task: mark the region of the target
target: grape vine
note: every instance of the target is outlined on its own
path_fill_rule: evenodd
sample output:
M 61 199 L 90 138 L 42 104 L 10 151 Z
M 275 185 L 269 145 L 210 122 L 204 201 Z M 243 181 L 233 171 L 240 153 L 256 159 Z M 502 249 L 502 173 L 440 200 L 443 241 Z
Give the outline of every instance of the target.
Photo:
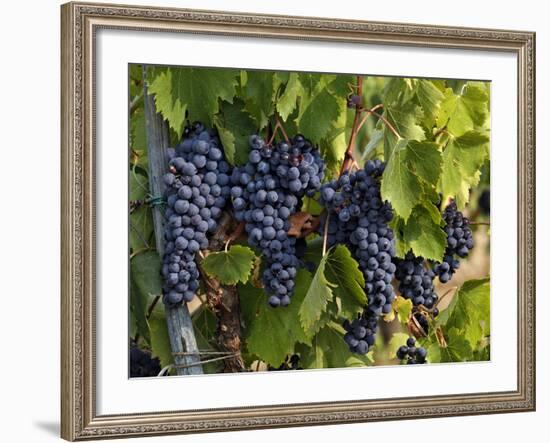
M 187 303 L 200 350 L 215 362 L 202 365 L 205 372 L 260 370 L 274 371 L 383 364 L 418 364 L 490 359 L 489 246 L 488 223 L 490 197 L 489 120 L 490 89 L 485 82 L 186 67 L 148 67 L 144 76 L 142 66 L 130 66 L 131 124 L 129 168 L 131 358 L 135 359 L 131 376 L 145 376 L 173 363 L 167 332 L 161 326 L 167 310 Z M 148 194 L 148 182 L 157 178 L 148 176 L 147 129 L 143 104 L 143 82 L 167 126 L 170 140 L 165 176 L 161 177 L 167 193 L 162 196 Z M 164 256 L 157 255 L 159 237 L 153 232 L 152 207 L 164 204 Z M 160 364 L 149 370 L 144 354 Z

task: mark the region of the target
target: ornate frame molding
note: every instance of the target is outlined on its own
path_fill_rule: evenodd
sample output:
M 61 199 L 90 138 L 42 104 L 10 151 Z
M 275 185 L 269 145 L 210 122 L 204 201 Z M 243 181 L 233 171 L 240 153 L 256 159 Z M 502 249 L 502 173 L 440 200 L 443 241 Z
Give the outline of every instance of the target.
M 528 32 L 418 25 L 237 13 L 82 3 L 69 3 L 62 6 L 62 70 L 62 206 L 61 213 L 62 227 L 62 296 L 61 383 L 62 437 L 70 441 L 101 438 L 329 424 L 524 411 L 533 411 L 535 407 L 535 34 Z M 97 416 L 95 410 L 95 372 L 94 365 L 95 343 L 95 220 L 94 119 L 94 34 L 98 28 L 110 28 L 162 32 L 178 32 L 260 37 L 474 49 L 512 52 L 518 56 L 518 209 L 518 389 L 511 392 L 323 403 L 106 416 Z

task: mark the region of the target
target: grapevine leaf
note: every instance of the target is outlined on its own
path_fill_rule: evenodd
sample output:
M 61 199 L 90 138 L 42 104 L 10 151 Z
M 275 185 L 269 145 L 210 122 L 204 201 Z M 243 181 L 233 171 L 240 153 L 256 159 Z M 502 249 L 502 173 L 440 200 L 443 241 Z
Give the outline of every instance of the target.
M 160 72 L 153 80 L 149 87 L 149 94 L 155 95 L 155 100 L 156 108 L 168 122 L 169 126 L 177 133 L 178 137 L 181 137 L 187 107 L 187 103 L 181 102 L 178 98 L 174 99 L 172 92 L 172 78 L 173 74 L 170 68 Z
M 151 348 L 153 356 L 158 357 L 160 360 L 161 367 L 163 368 L 173 363 L 172 353 L 170 343 L 164 312 L 155 309 L 152 313 L 149 322 L 151 337 Z
M 253 286 L 249 283 L 245 285 L 239 285 L 238 291 L 241 301 L 247 347 L 250 353 L 257 355 L 260 359 L 273 366 L 279 366 L 284 360 L 286 356 L 293 353 L 297 342 L 309 344 L 310 342 L 297 319 L 298 313 L 311 282 L 311 275 L 306 270 L 300 270 L 296 277 L 295 292 L 289 307 L 273 309 L 268 305 L 266 296 L 264 291 Z
M 438 323 L 445 326 L 446 329 L 456 328 L 461 331 L 466 331 L 462 335 L 467 339 L 472 348 L 477 348 L 478 344 L 485 336 L 489 335 L 490 327 L 490 282 L 488 278 L 476 280 L 470 280 L 466 282 L 460 287 L 447 308 L 442 312 L 438 318 Z
M 329 92 L 326 87 L 316 94 L 307 102 L 303 101 L 300 106 L 300 114 L 296 121 L 301 132 L 308 135 L 306 136 L 315 143 L 319 143 L 322 138 L 326 136 L 330 129 L 333 121 L 337 120 L 340 112 L 337 99 Z
M 443 194 L 443 201 L 447 201 L 448 198 L 455 198 L 459 209 L 463 208 L 469 199 L 469 192 L 470 188 L 477 185 L 479 181 L 481 172 L 480 171 L 484 163 L 489 158 L 489 139 L 487 135 L 477 131 L 470 131 L 458 137 L 451 137 L 443 153 L 442 170 L 446 172 L 441 175 L 438 185 L 438 190 Z
M 384 130 L 380 129 L 375 129 L 373 132 L 369 141 L 365 147 L 362 155 L 362 159 L 368 159 L 371 153 L 380 145 L 384 138 Z
M 382 92 L 383 101 L 386 106 L 399 106 L 408 101 L 412 96 L 413 92 L 411 79 L 402 78 L 396 77 L 388 79 L 386 83 Z
M 153 222 L 150 208 L 146 204 L 134 209 L 130 216 L 129 242 L 132 253 L 151 246 L 148 242 L 152 241 L 153 227 Z M 148 181 L 146 177 L 136 172 L 134 168 L 129 173 L 130 200 L 142 201 L 148 196 Z
M 436 117 L 439 113 L 441 107 L 441 103 L 445 97 L 443 93 L 437 87 L 433 82 L 429 80 L 422 79 L 417 82 L 416 95 L 424 113 L 424 122 L 426 126 L 431 128 L 434 125 Z
M 483 84 L 478 84 L 469 82 L 463 87 L 461 94 L 455 95 L 452 89 L 448 88 L 445 92 L 445 98 L 441 105 L 441 110 L 437 117 L 437 124 L 440 128 L 446 126 L 448 131 L 456 137 L 460 136 L 479 127 L 483 126 L 487 119 L 489 114 L 488 101 L 489 103 L 489 95 L 487 90 Z
M 269 117 L 272 115 L 274 109 L 273 98 L 273 89 L 274 75 L 272 72 L 254 71 L 248 71 L 246 84 L 241 86 L 242 92 L 245 103 L 245 108 L 256 123 L 259 130 L 263 129 L 267 125 Z
M 289 78 L 283 93 L 279 98 L 276 104 L 277 110 L 281 117 L 283 121 L 286 121 L 291 113 L 293 112 L 296 107 L 298 97 L 303 95 L 304 91 L 299 79 L 299 75 L 296 73 L 290 73 Z
M 213 351 L 217 351 L 216 342 L 216 338 L 218 322 L 212 311 L 203 305 L 194 311 L 192 315 L 193 327 L 195 334 L 198 348 L 202 350 Z M 212 362 L 202 365 L 203 371 L 205 373 L 219 373 L 222 365 L 219 361 L 217 362 Z
M 322 74 L 314 73 L 299 73 L 299 80 L 302 86 L 303 86 L 304 92 L 306 96 L 311 96 L 315 90 L 327 85 L 326 84 L 329 78 L 325 79 L 322 77 L 329 77 Z
M 391 202 L 392 206 L 396 213 L 406 221 L 410 215 L 414 206 L 417 204 L 421 196 L 421 187 L 419 177 L 410 169 L 408 160 L 407 148 L 408 144 L 406 139 L 401 139 L 396 144 L 386 166 L 383 177 L 381 188 L 382 199 Z
M 372 353 L 361 355 L 353 354 L 349 349 L 343 338 L 345 331 L 341 326 L 331 321 L 321 329 L 313 339 L 311 347 L 305 352 L 303 352 L 300 360 L 302 367 L 310 369 L 317 368 L 330 368 L 353 367 L 359 367 L 373 364 Z
M 179 103 L 187 109 L 191 121 L 198 120 L 209 126 L 213 126 L 213 116 L 217 114 L 219 110 L 219 99 L 232 103 L 235 92 L 237 71 L 229 69 L 179 68 L 170 68 L 172 75 L 171 83 L 172 103 Z M 181 131 L 174 128 L 180 136 Z
M 400 332 L 396 332 L 398 333 L 394 333 L 387 347 L 387 353 L 386 358 L 391 360 L 397 358 L 396 355 L 397 351 L 401 346 L 406 345 L 407 339 L 409 338 L 409 334 Z
M 154 297 L 161 294 L 160 259 L 157 253 L 152 251 L 148 251 L 139 254 L 133 257 L 130 262 L 130 278 L 131 282 L 130 301 L 130 308 L 136 320 L 138 333 L 144 338 L 149 345 L 151 344 L 151 338 L 148 320 L 147 319 L 147 310 Z
M 421 141 L 425 139 L 425 134 L 423 128 L 418 124 L 422 121 L 423 115 L 422 108 L 411 102 L 408 102 L 401 106 L 390 106 L 386 108 L 385 113 L 389 122 L 392 124 L 402 138 Z M 386 132 L 390 132 L 386 127 Z
M 343 245 L 338 245 L 330 253 L 326 262 L 326 278 L 332 283 L 334 283 L 334 294 L 341 299 L 342 306 L 342 310 L 349 315 L 343 314 L 347 317 L 351 317 L 362 309 L 367 303 L 367 299 L 364 288 L 365 284 L 364 277 L 358 266 L 358 264 L 352 256 L 349 250 Z
M 440 175 L 442 159 L 440 150 L 436 143 L 426 142 L 421 142 L 410 140 L 407 146 L 407 160 L 411 166 L 411 170 L 415 172 L 426 182 L 435 186 L 437 183 Z
M 239 282 L 245 283 L 248 279 L 254 264 L 255 254 L 250 248 L 239 245 L 234 245 L 227 251 L 211 253 L 202 261 L 201 266 L 209 276 L 218 280 L 223 284 L 229 285 L 233 285 Z
M 314 334 L 319 329 L 319 321 L 323 312 L 326 310 L 328 302 L 332 301 L 333 297 L 333 289 L 336 285 L 328 281 L 325 275 L 325 268 L 329 255 L 327 252 L 321 260 L 307 292 L 304 301 L 300 307 L 299 312 L 299 316 L 301 324 L 304 330 L 310 335 Z
M 445 337 L 446 341 L 446 346 L 439 346 L 440 359 L 441 363 L 450 362 L 471 361 L 473 354 L 472 349 L 468 341 L 458 328 L 451 328 Z M 428 353 L 431 353 L 430 349 L 428 349 Z
M 430 260 L 441 261 L 445 252 L 447 236 L 439 224 L 434 222 L 429 212 L 424 206 L 418 205 L 414 209 L 406 224 L 403 229 L 404 236 L 404 240 L 407 244 L 412 249 L 416 256 L 421 256 Z
M 412 300 L 406 299 L 401 296 L 397 296 L 392 305 L 393 309 L 397 314 L 399 322 L 403 324 L 407 323 L 413 307 Z
M 346 131 L 347 119 L 346 105 L 345 102 L 341 106 L 341 110 L 337 119 L 333 122 L 333 126 L 321 141 L 320 144 L 321 153 L 328 170 L 333 171 L 336 175 L 339 170 L 342 161 L 343 161 L 347 147 L 347 135 Z
M 220 113 L 215 117 L 214 122 L 219 134 L 224 150 L 225 156 L 229 163 L 234 164 L 243 164 L 247 162 L 249 151 L 249 145 L 248 140 L 249 136 L 257 131 L 257 128 L 250 116 L 244 110 L 244 103 L 236 98 L 233 103 L 222 102 Z
M 139 107 L 131 116 L 130 126 L 131 136 L 132 158 L 132 165 L 142 167 L 140 168 L 146 169 L 148 164 L 147 149 L 146 132 L 145 115 L 143 107 Z

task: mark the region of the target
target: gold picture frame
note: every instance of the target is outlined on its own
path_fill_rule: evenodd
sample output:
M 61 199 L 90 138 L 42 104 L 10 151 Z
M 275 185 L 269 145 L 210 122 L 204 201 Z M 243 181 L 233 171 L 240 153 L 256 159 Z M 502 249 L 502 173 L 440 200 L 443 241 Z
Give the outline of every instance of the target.
M 88 439 L 313 425 L 524 411 L 535 410 L 535 33 L 527 32 L 313 18 L 101 4 L 69 3 L 61 7 L 62 26 L 61 59 L 62 85 L 62 207 L 61 211 L 62 255 L 61 347 L 62 351 L 61 392 L 61 436 L 70 441 Z M 95 112 L 94 35 L 101 28 L 311 40 L 420 46 L 431 48 L 456 48 L 511 52 L 517 55 L 518 63 L 518 300 L 518 370 L 517 391 L 320 403 L 98 416 L 95 406 L 95 218 L 94 116 Z

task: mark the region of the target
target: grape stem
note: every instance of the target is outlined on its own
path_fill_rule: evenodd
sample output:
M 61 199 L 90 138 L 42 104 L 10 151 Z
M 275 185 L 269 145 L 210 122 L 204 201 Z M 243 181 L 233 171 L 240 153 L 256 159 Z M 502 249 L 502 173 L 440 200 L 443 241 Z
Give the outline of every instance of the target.
M 342 166 L 340 170 L 340 175 L 347 171 L 354 160 L 353 154 L 353 150 L 355 145 L 355 140 L 357 136 L 358 132 L 360 119 L 361 115 L 361 105 L 360 103 L 355 106 L 355 114 L 353 123 L 352 130 Z M 356 94 L 362 98 L 363 86 L 363 76 L 357 76 Z
M 362 108 L 361 112 L 363 112 L 366 114 L 358 125 L 357 132 L 360 130 L 370 115 L 376 116 L 379 119 L 385 124 L 387 128 L 391 130 L 394 135 L 399 139 L 402 138 L 394 126 L 382 115 L 374 111 L 378 109 L 383 108 L 383 104 L 379 104 L 370 109 L 366 109 Z
M 272 144 L 276 136 L 278 129 L 282 132 L 284 138 L 287 143 L 290 144 L 290 140 L 278 115 L 275 115 L 276 123 L 271 136 L 266 144 L 270 145 Z
M 474 226 L 479 225 L 490 226 L 490 223 L 488 222 L 469 222 L 469 225 Z
M 455 286 L 446 291 L 437 301 L 434 307 L 435 309 L 443 299 L 449 294 L 453 291 L 456 291 L 458 288 L 458 286 Z
M 225 252 L 227 252 L 230 243 L 240 237 L 244 230 L 245 226 L 245 221 L 241 221 L 236 227 L 233 232 L 229 235 L 225 244 Z

